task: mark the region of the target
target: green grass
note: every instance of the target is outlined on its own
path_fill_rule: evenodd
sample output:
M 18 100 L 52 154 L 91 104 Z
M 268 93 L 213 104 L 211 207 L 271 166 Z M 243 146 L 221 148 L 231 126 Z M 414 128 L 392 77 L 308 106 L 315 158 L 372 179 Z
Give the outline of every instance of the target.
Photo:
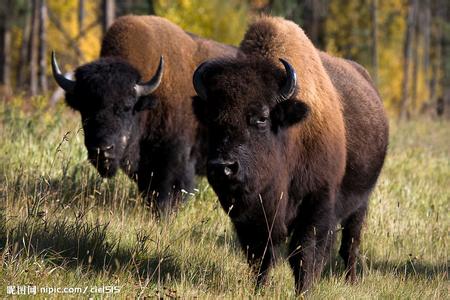
M 122 174 L 112 180 L 102 180 L 87 162 L 78 115 L 62 107 L 47 112 L 31 104 L 26 110 L 17 108 L 22 105 L 13 102 L 0 105 L 0 288 L 0 296 L 5 297 L 7 285 L 35 285 L 39 287 L 85 287 L 120 286 L 120 297 L 154 296 L 192 298 L 294 298 L 293 279 L 287 263 L 283 259 L 271 273 L 268 286 L 255 294 L 250 271 L 240 250 L 230 222 L 218 203 L 216 197 L 204 179 L 200 180 L 197 193 L 176 214 L 158 223 L 138 195 L 135 185 Z M 398 298 L 423 299 L 449 297 L 448 262 L 450 183 L 450 122 L 425 120 L 398 124 L 392 121 L 389 154 L 378 185 L 372 196 L 369 213 L 363 235 L 358 283 L 351 285 L 344 283 L 342 263 L 335 251 L 320 280 L 306 296 L 315 299 L 345 299 Z M 94 292 L 71 297 L 103 296 Z M 43 299 L 48 294 L 37 294 Z

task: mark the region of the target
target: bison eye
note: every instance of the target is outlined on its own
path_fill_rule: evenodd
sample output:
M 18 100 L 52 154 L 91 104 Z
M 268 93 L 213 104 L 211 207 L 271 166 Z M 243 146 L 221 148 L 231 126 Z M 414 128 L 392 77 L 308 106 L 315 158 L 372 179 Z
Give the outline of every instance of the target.
M 257 121 L 256 119 L 256 124 L 259 125 L 265 125 L 267 121 L 268 118 L 266 117 L 263 117 L 259 118 Z
M 268 117 L 264 116 L 258 117 L 255 116 L 255 117 L 250 118 L 250 125 L 254 126 L 260 129 L 264 129 L 266 126 L 268 121 Z

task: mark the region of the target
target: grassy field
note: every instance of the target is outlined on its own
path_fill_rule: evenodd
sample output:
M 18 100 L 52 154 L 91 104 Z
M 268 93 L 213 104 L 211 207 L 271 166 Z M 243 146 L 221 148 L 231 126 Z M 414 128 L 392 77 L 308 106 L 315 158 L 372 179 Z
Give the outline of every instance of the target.
M 121 174 L 113 180 L 103 181 L 87 162 L 78 115 L 63 107 L 48 111 L 30 105 L 25 109 L 18 109 L 21 101 L 0 105 L 0 297 L 7 296 L 7 286 L 37 286 L 37 296 L 44 298 L 50 294 L 40 293 L 40 288 L 88 288 L 85 294 L 64 294 L 73 297 L 118 297 L 99 293 L 101 287 L 115 286 L 120 288 L 119 297 L 126 298 L 142 297 L 221 298 L 294 298 L 293 277 L 286 261 L 281 260 L 271 273 L 268 286 L 255 294 L 250 271 L 240 250 L 230 222 L 218 204 L 216 197 L 203 178 L 199 182 L 198 191 L 176 214 L 160 222 L 153 219 L 138 193 L 134 184 Z M 391 123 L 391 140 L 387 160 L 378 185 L 370 201 L 370 210 L 364 230 L 358 283 L 348 286 L 343 278 L 343 265 L 335 251 L 320 280 L 305 297 L 317 299 L 335 299 L 408 298 L 412 299 L 449 298 L 448 263 L 450 184 L 450 122 L 422 120 L 403 124 Z

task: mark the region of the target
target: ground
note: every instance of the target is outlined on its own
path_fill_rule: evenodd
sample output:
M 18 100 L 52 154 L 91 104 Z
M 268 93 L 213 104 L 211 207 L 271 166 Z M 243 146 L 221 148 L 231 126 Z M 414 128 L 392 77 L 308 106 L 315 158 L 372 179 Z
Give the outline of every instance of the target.
M 78 115 L 62 105 L 50 110 L 43 109 L 46 99 L 34 100 L 37 104 L 32 104 L 16 99 L 0 106 L 0 297 L 15 292 L 33 293 L 27 288 L 36 286 L 36 293 L 40 298 L 65 292 L 73 296 L 147 297 L 216 298 L 295 298 L 293 277 L 286 261 L 282 259 L 271 273 L 268 286 L 256 292 L 250 273 L 230 222 L 205 179 L 199 179 L 198 191 L 173 215 L 162 221 L 156 221 L 137 192 L 135 185 L 122 174 L 111 180 L 102 180 L 87 161 Z M 330 255 L 331 259 L 321 278 L 305 296 L 314 299 L 409 298 L 414 299 L 449 298 L 448 263 L 450 184 L 450 121 L 422 119 L 402 123 L 391 119 L 391 137 L 386 164 L 370 202 L 370 208 L 363 234 L 358 282 L 352 285 L 345 283 L 342 263 L 335 248 Z M 121 289 L 117 295 L 105 294 L 113 289 Z

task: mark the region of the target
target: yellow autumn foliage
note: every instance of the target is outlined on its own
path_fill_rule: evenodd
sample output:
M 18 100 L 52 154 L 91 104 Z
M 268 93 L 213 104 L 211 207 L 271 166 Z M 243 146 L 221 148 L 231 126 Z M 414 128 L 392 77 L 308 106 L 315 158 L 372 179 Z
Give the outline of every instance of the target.
M 247 25 L 248 8 L 245 1 L 233 0 L 224 1 L 220 0 L 181 0 L 177 1 L 163 0 L 155 0 L 155 9 L 157 14 L 170 20 L 181 27 L 185 30 L 204 37 L 211 38 L 223 43 L 238 45 L 244 35 Z
M 378 64 L 379 90 L 388 111 L 394 112 L 398 111 L 402 95 L 402 91 L 404 56 L 404 44 L 406 25 L 407 6 L 403 0 L 378 1 L 378 17 L 377 21 L 378 35 Z M 372 73 L 373 69 L 371 58 L 371 50 L 372 44 L 370 33 L 371 28 L 370 7 L 370 1 L 348 0 L 349 1 L 338 0 L 330 2 L 329 13 L 326 22 L 326 50 L 339 56 L 352 59 L 363 65 Z M 422 104 L 428 97 L 422 60 L 418 59 L 416 101 L 410 105 L 411 111 L 419 109 Z M 423 57 L 423 41 L 419 40 L 416 45 L 419 59 Z M 408 74 L 412 83 L 412 62 Z M 410 83 L 409 95 L 412 95 L 412 88 Z
M 248 24 L 259 8 L 266 6 L 269 0 L 227 0 L 154 0 L 153 3 L 156 14 L 170 20 L 189 32 L 227 44 L 238 45 L 243 37 Z M 81 34 L 78 22 L 78 0 L 47 0 L 49 15 L 47 22 L 47 58 L 52 50 L 56 51 L 63 70 L 69 71 L 79 65 L 98 58 L 101 44 L 102 31 L 100 23 L 101 15 L 101 0 L 85 1 L 85 15 L 83 28 Z M 406 26 L 407 6 L 404 0 L 378 1 L 378 83 L 380 93 L 387 109 L 392 112 L 398 111 L 402 95 L 404 55 L 404 43 Z M 325 15 L 324 38 L 326 51 L 338 56 L 355 60 L 373 73 L 371 53 L 371 21 L 369 0 L 335 0 L 329 2 Z M 415 45 L 418 53 L 416 98 L 409 103 L 410 112 L 417 112 L 430 95 L 426 83 L 427 75 L 424 71 L 423 64 L 424 41 L 420 38 Z M 11 47 L 18 51 L 11 51 L 11 61 L 17 66 L 23 38 L 23 22 L 11 25 Z M 278 3 L 287 9 L 286 3 L 294 3 L 284 0 Z M 412 79 L 412 65 L 407 75 Z M 117 7 L 125 5 L 117 0 Z M 413 95 L 410 84 L 409 95 Z M 49 67 L 47 71 L 51 77 L 51 71 Z M 303 9 L 300 4 L 296 9 Z M 12 75 L 14 82 L 16 74 Z M 140 13 L 145 11 L 141 8 Z
M 48 8 L 55 18 L 59 20 L 62 25 L 65 32 L 73 39 L 77 42 L 79 48 L 83 55 L 76 61 L 73 60 L 71 65 L 68 60 L 64 60 L 67 64 L 67 69 L 71 69 L 77 65 L 90 61 L 98 57 L 100 50 L 101 29 L 100 24 L 97 20 L 99 19 L 99 1 L 85 1 L 85 11 L 84 28 L 96 22 L 96 25 L 91 28 L 78 40 L 77 37 L 80 35 L 78 23 L 78 0 L 67 0 L 63 1 L 55 0 L 48 0 Z M 75 57 L 75 49 L 72 49 L 65 36 L 49 18 L 48 24 L 47 39 L 49 52 L 53 49 L 61 56 L 68 57 Z

